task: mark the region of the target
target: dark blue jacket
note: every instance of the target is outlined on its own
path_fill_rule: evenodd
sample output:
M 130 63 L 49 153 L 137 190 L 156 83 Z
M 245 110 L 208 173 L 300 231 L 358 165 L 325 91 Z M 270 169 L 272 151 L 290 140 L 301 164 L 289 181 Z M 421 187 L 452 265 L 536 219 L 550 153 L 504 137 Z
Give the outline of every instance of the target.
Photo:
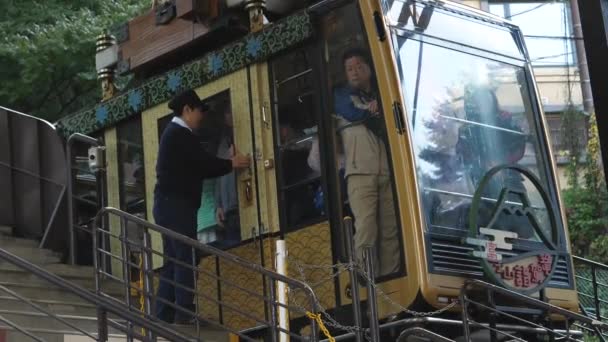
M 200 138 L 189 130 L 175 123 L 171 122 L 164 131 L 161 138 L 156 168 L 157 180 L 155 191 L 155 198 L 162 196 L 181 200 L 185 200 L 195 208 L 199 209 L 201 201 L 203 180 L 207 178 L 215 178 L 230 173 L 232 169 L 232 161 L 218 158 L 208 153 L 202 148 Z

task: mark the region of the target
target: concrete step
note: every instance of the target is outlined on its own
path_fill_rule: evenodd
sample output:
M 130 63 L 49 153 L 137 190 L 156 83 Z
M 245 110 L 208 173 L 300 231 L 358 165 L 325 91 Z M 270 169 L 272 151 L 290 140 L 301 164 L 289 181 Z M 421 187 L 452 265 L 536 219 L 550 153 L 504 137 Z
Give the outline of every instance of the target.
M 60 263 L 61 259 L 60 255 L 52 251 L 44 249 L 40 249 L 36 247 L 14 246 L 5 246 L 0 248 L 12 254 L 20 257 L 32 263 L 40 265 L 44 265 L 51 264 Z M 0 260 L 0 266 L 3 264 L 8 264 L 8 262 Z
M 40 329 L 40 330 L 72 332 L 72 333 L 78 331 L 73 328 L 52 317 L 47 316 L 46 314 L 30 310 L 26 311 L 14 310 L 0 310 L 0 316 L 14 324 L 24 327 Z M 97 332 L 98 326 L 96 316 L 61 315 L 58 315 L 59 317 L 75 326 L 79 329 L 88 333 Z M 109 333 L 118 334 L 121 332 L 116 329 L 109 326 Z
M 47 342 L 92 342 L 96 340 L 84 335 L 79 335 L 72 331 L 50 331 L 42 329 L 30 329 L 34 336 L 42 339 Z M 8 330 L 7 335 L 6 342 L 38 342 L 30 337 L 28 337 L 17 331 Z M 108 342 L 126 342 L 124 335 L 114 334 L 110 334 L 108 338 Z M 96 332 L 92 336 L 96 336 Z M 0 329 L 2 329 L 1 325 Z
M 5 235 L 0 233 L 0 248 L 4 248 L 6 246 L 14 246 L 33 247 L 37 247 L 39 244 L 39 242 L 35 240 L 26 239 L 14 237 L 15 236 Z
M 28 299 L 37 300 L 45 300 L 52 299 L 57 301 L 76 302 L 81 302 L 83 301 L 79 296 L 48 283 L 39 282 L 23 283 L 17 283 L 8 281 L 0 280 L 0 286 L 3 286 L 11 290 Z M 104 284 L 104 293 L 124 301 L 124 291 L 121 287 L 114 284 Z M 3 291 L 0 290 L 0 295 L 9 295 Z M 87 289 L 92 293 L 95 291 L 91 288 Z
M 0 225 L 0 235 L 5 235 L 9 236 L 13 235 L 13 228 L 8 226 Z
M 94 279 L 94 270 L 92 267 L 82 266 L 74 266 L 58 263 L 53 264 L 39 265 L 45 269 L 45 270 L 65 279 L 69 280 L 78 279 Z M 25 270 L 13 264 L 7 263 L 2 263 L 0 266 L 0 274 L 8 274 L 12 272 L 16 272 L 27 273 Z
M 19 325 L 36 336 L 42 338 L 48 342 L 88 342 L 94 340 L 78 331 L 52 318 L 43 316 L 34 312 L 22 311 L 6 311 L 0 310 L 0 315 L 14 323 Z M 223 331 L 206 327 L 200 329 L 197 339 L 196 328 L 172 325 L 169 327 L 183 334 L 192 337 L 192 341 L 219 342 L 229 342 L 230 338 L 229 334 Z M 74 324 L 79 328 L 95 336 L 97 333 L 97 323 L 94 317 L 63 315 L 61 317 Z M 4 324 L 0 324 L 0 330 L 8 330 L 7 342 L 36 341 L 28 337 L 17 331 L 11 331 L 12 329 Z M 114 328 L 109 328 L 110 336 L 109 342 L 126 342 L 126 337 Z M 163 342 L 169 342 L 165 339 L 159 338 L 158 341 Z M 140 328 L 135 327 L 136 331 L 141 332 Z
M 56 314 L 76 315 L 85 316 L 95 316 L 97 310 L 95 306 L 82 301 L 66 301 L 51 299 L 39 299 L 35 300 L 30 300 L 35 304 Z M 14 297 L 3 293 L 0 297 L 0 310 L 6 310 L 35 311 L 37 310 L 27 303 L 25 303 Z

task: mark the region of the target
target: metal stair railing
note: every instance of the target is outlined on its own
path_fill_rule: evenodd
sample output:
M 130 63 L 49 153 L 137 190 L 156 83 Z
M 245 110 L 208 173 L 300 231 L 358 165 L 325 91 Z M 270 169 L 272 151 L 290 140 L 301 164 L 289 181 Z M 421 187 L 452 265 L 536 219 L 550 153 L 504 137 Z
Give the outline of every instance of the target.
M 587 316 L 567 310 L 544 301 L 478 280 L 467 280 L 461 291 L 459 301 L 462 311 L 462 320 L 464 331 L 464 341 L 470 341 L 474 332 L 487 334 L 492 342 L 506 338 L 512 341 L 527 341 L 520 336 L 541 335 L 547 337 L 551 341 L 585 341 L 589 338 L 595 338 L 605 342 L 604 334 L 608 331 L 608 324 Z M 538 322 L 510 312 L 500 305 L 500 301 L 508 301 L 508 306 L 520 305 L 530 312 L 536 311 L 536 316 L 545 318 L 545 322 Z M 490 320 L 481 324 L 480 320 Z
M 319 341 L 319 324 L 315 318 L 319 307 L 317 297 L 308 284 L 277 273 L 253 262 L 204 244 L 168 229 L 114 208 L 106 207 L 99 212 L 93 226 L 94 262 L 97 294 L 108 297 L 101 285 L 101 279 L 117 282 L 124 287 L 124 299 L 120 304 L 126 309 L 138 312 L 147 319 L 155 320 L 154 308 L 157 301 L 194 318 L 187 337 L 197 340 L 206 327 L 211 327 L 237 336 L 243 341 L 257 341 L 246 334 L 245 330 L 263 327 L 267 332 L 266 337 L 272 342 L 287 337 L 295 341 Z M 172 262 L 193 272 L 194 284 L 192 288 L 160 276 L 153 271 L 161 265 L 153 265 L 154 256 L 163 257 L 165 262 Z M 161 281 L 193 293 L 195 307 L 194 311 L 157 298 L 155 286 Z M 151 233 L 160 234 L 164 240 L 174 240 L 183 247 L 191 249 L 192 261 L 188 263 L 170 257 L 152 246 Z M 297 318 L 305 322 L 302 332 L 280 325 L 279 311 L 289 311 L 290 318 Z M 199 260 L 202 255 L 215 258 L 215 266 L 222 264 L 222 273 L 199 266 Z M 289 297 L 288 302 L 279 302 L 276 287 L 279 282 L 287 284 Z M 110 272 L 99 264 L 99 256 L 109 259 L 109 265 L 122 268 L 122 272 Z M 116 219 L 120 220 L 120 234 L 115 234 L 109 229 L 100 228 L 100 222 L 117 224 Z M 131 270 L 140 275 L 140 285 L 135 287 L 131 282 Z M 112 240 L 107 249 L 100 247 L 98 241 L 105 238 Z M 140 263 L 131 261 L 132 251 L 140 251 Z M 133 239 L 133 230 L 141 230 L 141 240 Z M 128 324 L 125 329 L 134 330 L 140 327 Z M 149 331 L 142 331 L 145 336 L 155 339 Z M 112 245 L 116 246 L 119 241 L 120 250 L 110 250 Z M 140 300 L 131 296 L 135 291 Z M 259 247 L 255 253 L 260 254 Z
M 101 311 L 114 315 L 117 319 L 109 319 L 106 314 L 103 319 L 97 321 L 96 333 L 88 331 L 69 321 L 70 316 L 57 314 L 50 309 L 45 308 L 15 291 L 0 285 L 0 292 L 5 292 L 20 302 L 28 305 L 35 311 L 29 313 L 29 317 L 39 317 L 48 318 L 62 326 L 65 326 L 74 330 L 63 330 L 47 329 L 36 327 L 26 327 L 3 315 L 14 314 L 18 312 L 6 310 L 0 317 L 0 321 L 7 325 L 10 330 L 16 331 L 38 342 L 46 342 L 45 338 L 39 334 L 76 334 L 86 336 L 95 341 L 107 342 L 109 328 L 113 328 L 126 334 L 129 339 L 137 338 L 143 341 L 148 341 L 145 336 L 124 328 L 124 324 L 120 322 L 122 320 L 134 325 L 140 326 L 158 336 L 170 341 L 185 342 L 190 341 L 184 334 L 171 329 L 160 323 L 149 320 L 133 312 L 126 310 L 120 305 L 108 298 L 96 294 L 82 287 L 63 279 L 24 259 L 10 253 L 0 247 L 0 259 L 10 263 L 44 280 L 60 289 L 78 297 L 87 303 L 95 305 Z
M 577 256 L 573 256 L 576 273 L 575 275 L 577 291 L 582 312 L 591 317 L 603 322 L 607 320 L 608 317 L 604 316 L 608 309 L 608 266 L 600 263 Z

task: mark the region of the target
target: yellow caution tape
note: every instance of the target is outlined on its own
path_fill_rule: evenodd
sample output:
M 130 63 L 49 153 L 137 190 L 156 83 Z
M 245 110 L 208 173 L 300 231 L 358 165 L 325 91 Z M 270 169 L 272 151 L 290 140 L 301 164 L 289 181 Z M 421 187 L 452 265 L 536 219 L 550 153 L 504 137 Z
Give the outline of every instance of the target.
M 315 314 L 311 312 L 307 312 L 306 315 L 311 319 L 315 320 L 318 324 L 320 328 L 323 333 L 328 339 L 331 342 L 335 342 L 335 338 L 331 336 L 330 332 L 329 331 L 325 325 L 322 319 L 321 314 Z

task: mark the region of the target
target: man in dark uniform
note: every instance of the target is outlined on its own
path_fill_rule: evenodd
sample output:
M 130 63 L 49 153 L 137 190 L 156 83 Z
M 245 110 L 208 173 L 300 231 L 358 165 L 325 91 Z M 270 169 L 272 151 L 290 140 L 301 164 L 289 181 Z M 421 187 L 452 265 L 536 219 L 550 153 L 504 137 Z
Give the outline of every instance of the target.
M 231 159 L 220 159 L 203 151 L 197 131 L 203 126 L 208 108 L 191 89 L 178 95 L 169 102 L 169 108 L 174 112 L 174 117 L 162 134 L 156 168 L 157 176 L 153 214 L 157 224 L 190 238 L 196 239 L 197 215 L 201 200 L 203 179 L 226 175 L 234 170 L 247 168 L 250 164 L 250 158 L 235 152 L 232 146 Z M 187 311 L 195 312 L 193 291 L 194 285 L 194 273 L 192 269 L 178 265 L 173 259 L 192 266 L 193 259 L 192 248 L 178 241 L 163 236 L 163 249 L 166 256 L 164 265 L 160 273 L 161 277 L 184 287 L 175 286 L 169 282 L 161 280 L 157 295 L 156 306 L 156 317 L 166 322 L 180 324 L 193 322 L 194 316 Z M 175 309 L 172 304 L 180 309 Z

